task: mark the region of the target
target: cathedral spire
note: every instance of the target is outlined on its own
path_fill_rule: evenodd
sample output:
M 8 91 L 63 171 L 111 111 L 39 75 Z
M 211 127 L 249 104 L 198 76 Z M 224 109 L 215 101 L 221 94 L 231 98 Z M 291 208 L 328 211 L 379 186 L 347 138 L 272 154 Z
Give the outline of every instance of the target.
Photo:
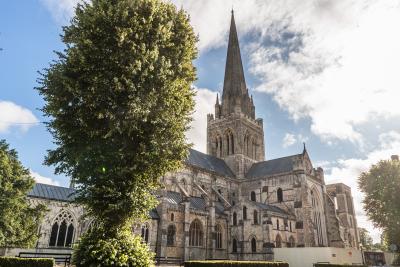
M 232 113 L 240 112 L 245 114 L 251 117 L 251 110 L 249 110 L 250 100 L 247 89 L 245 79 L 242 62 L 237 32 L 235 22 L 233 9 L 232 11 L 230 28 L 229 37 L 227 55 L 225 70 L 225 74 L 224 81 L 222 99 L 222 111 L 223 115 L 228 115 Z

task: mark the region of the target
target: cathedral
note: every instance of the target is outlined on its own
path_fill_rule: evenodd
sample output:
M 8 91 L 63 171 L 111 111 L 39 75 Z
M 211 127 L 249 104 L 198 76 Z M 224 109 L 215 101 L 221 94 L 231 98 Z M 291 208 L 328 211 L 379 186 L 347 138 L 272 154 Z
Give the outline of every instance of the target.
M 161 178 L 162 188 L 157 192 L 158 206 L 150 212 L 148 221 L 133 226 L 132 231 L 141 236 L 155 254 L 157 260 L 170 259 L 185 260 L 208 259 L 271 260 L 275 249 L 283 247 L 358 247 L 359 240 L 351 190 L 344 183 L 325 185 L 323 168 L 314 168 L 306 147 L 298 154 L 276 159 L 265 160 L 263 121 L 255 116 L 255 107 L 246 85 L 234 15 L 232 11 L 222 96 L 220 100 L 217 95 L 214 114 L 207 115 L 207 155 L 192 149 L 181 170 Z M 90 226 L 91 222 L 88 218 L 82 219 L 84 209 L 72 203 L 74 193 L 74 189 L 37 183 L 29 194 L 29 198 L 32 203 L 45 203 L 49 210 L 39 230 L 41 236 L 36 247 L 44 249 L 68 250 Z

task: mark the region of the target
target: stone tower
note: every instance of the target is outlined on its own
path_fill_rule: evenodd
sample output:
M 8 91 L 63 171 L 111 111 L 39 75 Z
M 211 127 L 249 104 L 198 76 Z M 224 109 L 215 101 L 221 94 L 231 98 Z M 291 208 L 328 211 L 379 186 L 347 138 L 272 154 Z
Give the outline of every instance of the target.
M 250 97 L 246 85 L 241 57 L 239 44 L 233 11 L 232 12 L 228 46 L 223 89 L 221 104 L 217 95 L 215 106 L 215 114 L 208 114 L 207 127 L 207 153 L 215 156 L 224 159 L 229 166 L 238 178 L 242 178 L 253 163 L 264 160 L 264 141 L 263 124 L 262 119 L 255 119 L 255 109 L 252 97 Z

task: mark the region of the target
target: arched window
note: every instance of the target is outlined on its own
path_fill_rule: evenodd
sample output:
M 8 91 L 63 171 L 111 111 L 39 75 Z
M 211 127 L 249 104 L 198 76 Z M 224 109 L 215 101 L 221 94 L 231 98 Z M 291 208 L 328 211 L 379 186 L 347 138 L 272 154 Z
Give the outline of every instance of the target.
M 252 158 L 255 159 L 256 159 L 257 155 L 257 145 L 255 140 L 253 140 L 252 145 Z
M 223 196 L 221 189 L 219 189 L 217 190 L 220 195 Z M 218 201 L 221 202 L 223 201 L 219 198 L 221 197 L 218 197 Z
M 174 213 L 171 213 L 170 220 L 173 221 L 174 221 Z
M 245 206 L 243 206 L 243 220 L 247 220 L 247 207 Z
M 231 150 L 231 154 L 234 154 L 235 153 L 234 138 L 232 133 L 230 133 L 230 137 L 231 145 L 230 144 Z
M 223 138 L 219 137 L 219 156 L 222 157 L 223 155 L 223 146 L 222 148 L 223 144 L 222 139 Z
M 185 189 L 183 190 L 187 190 L 187 186 L 186 188 L 187 184 L 185 179 L 181 179 L 181 186 Z
M 202 226 L 200 221 L 196 219 L 191 224 L 189 230 L 189 245 L 192 246 L 196 246 L 198 247 L 203 246 L 203 231 Z
M 282 202 L 283 200 L 283 192 L 281 188 L 278 188 L 277 192 L 277 196 L 278 202 Z
M 233 253 L 237 253 L 237 241 L 238 240 L 234 239 L 232 241 L 232 251 Z
M 280 248 L 282 247 L 282 239 L 280 235 L 278 234 L 276 237 L 275 242 L 275 244 L 276 242 L 275 247 Z
M 229 155 L 234 154 L 234 141 L 233 132 L 232 134 L 231 130 L 228 130 L 225 135 L 226 142 L 227 146 L 226 147 L 226 155 Z
M 280 230 L 279 219 L 276 220 L 277 226 L 277 230 Z
M 288 242 L 287 246 L 290 247 L 295 247 L 295 240 L 293 236 L 290 236 Z
M 226 145 L 226 155 L 230 155 L 230 136 L 228 132 L 225 136 L 226 142 L 225 141 Z
M 237 224 L 237 215 L 235 211 L 233 214 L 233 225 L 236 226 Z
M 292 222 L 290 220 L 289 224 L 290 232 L 292 232 Z
M 256 193 L 253 191 L 251 191 L 250 197 L 251 201 L 256 201 Z
M 253 220 L 254 224 L 258 224 L 258 214 L 257 210 L 254 210 L 253 213 Z
M 256 239 L 254 238 L 252 238 L 251 243 L 251 251 L 252 253 L 256 253 L 257 250 L 256 245 L 257 247 L 256 243 Z
M 148 224 L 143 224 L 141 227 L 141 237 L 144 242 L 147 243 L 149 242 L 149 228 Z
M 244 139 L 243 151 L 246 156 L 249 156 L 249 137 L 247 133 L 246 132 Z
M 173 246 L 175 243 L 176 228 L 175 225 L 169 225 L 167 229 L 167 246 Z
M 216 247 L 217 249 L 221 249 L 222 247 L 222 228 L 218 223 L 216 226 Z
M 55 218 L 52 228 L 50 236 L 49 245 L 51 247 L 57 246 L 58 247 L 71 247 L 72 243 L 73 243 L 74 233 L 75 231 L 73 223 L 74 223 L 74 219 L 71 213 L 68 212 L 64 210 Z

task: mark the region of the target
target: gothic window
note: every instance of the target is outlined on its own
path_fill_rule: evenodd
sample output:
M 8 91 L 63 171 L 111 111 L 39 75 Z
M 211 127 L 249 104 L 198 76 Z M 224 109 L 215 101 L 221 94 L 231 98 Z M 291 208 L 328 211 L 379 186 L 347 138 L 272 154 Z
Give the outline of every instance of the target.
M 253 159 L 256 159 L 257 151 L 257 146 L 255 140 L 253 140 L 252 143 L 252 155 Z
M 222 247 L 222 228 L 218 223 L 216 226 L 216 247 L 217 249 L 221 249 Z
M 249 148 L 249 137 L 247 133 L 244 138 L 243 153 L 247 156 L 249 155 L 248 150 L 249 150 L 248 146 Z
M 174 221 L 174 213 L 171 213 L 170 220 L 173 221 Z
M 229 130 L 228 130 L 225 135 L 226 142 L 227 146 L 226 147 L 226 155 L 229 155 L 234 154 L 234 140 L 233 133 Z
M 233 225 L 236 226 L 237 224 L 237 215 L 235 211 L 233 214 Z
M 293 236 L 290 236 L 289 239 L 287 246 L 290 247 L 295 247 L 295 240 Z
M 282 239 L 280 235 L 278 234 L 276 237 L 275 242 L 275 244 L 276 242 L 275 247 L 280 248 L 282 247 Z
M 187 190 L 186 186 L 187 186 L 186 180 L 184 179 L 182 179 L 181 181 L 181 185 L 185 191 L 186 190 Z
M 257 210 L 254 210 L 253 213 L 253 220 L 254 224 L 258 224 L 258 214 Z
M 71 247 L 73 241 L 74 235 L 75 230 L 73 225 L 74 221 L 72 214 L 64 210 L 58 215 L 54 221 L 50 235 L 49 246 L 52 247 L 56 246 L 59 247 Z
M 230 155 L 230 139 L 229 141 L 230 137 L 229 139 L 230 135 L 228 134 L 225 135 L 226 143 L 226 155 Z
M 167 246 L 173 246 L 175 243 L 176 228 L 175 225 L 169 225 L 167 229 Z
M 247 207 L 245 206 L 243 206 L 243 220 L 247 220 Z
M 234 239 L 232 241 L 232 251 L 233 253 L 237 253 L 237 241 L 238 240 Z
M 290 220 L 289 224 L 290 232 L 292 232 L 292 222 Z
M 201 223 L 199 220 L 195 219 L 191 224 L 189 230 L 189 245 L 192 246 L 200 247 L 203 246 L 203 231 Z
M 278 188 L 277 192 L 277 196 L 278 202 L 282 202 L 283 200 L 283 192 L 281 188 Z
M 232 133 L 230 133 L 230 138 L 231 144 L 230 148 L 231 146 L 231 154 L 234 154 L 235 153 L 234 138 Z
M 218 135 L 215 140 L 215 155 L 218 157 L 222 157 L 222 140 L 220 136 Z
M 223 196 L 221 189 L 219 189 L 217 190 L 220 195 Z M 219 198 L 221 197 L 218 197 L 218 201 L 221 202 L 223 201 Z
M 279 219 L 276 220 L 277 226 L 277 230 L 280 230 Z
M 250 197 L 251 201 L 256 201 L 256 193 L 253 191 L 251 191 L 251 193 Z
M 223 155 L 223 151 L 222 144 L 223 146 L 222 140 L 221 136 L 220 138 L 219 136 L 219 156 L 222 157 Z
M 252 253 L 256 253 L 257 250 L 256 245 L 256 239 L 254 238 L 252 238 L 251 243 L 251 251 Z
M 145 224 L 141 226 L 141 237 L 144 242 L 147 243 L 149 242 L 149 228 L 148 224 Z

